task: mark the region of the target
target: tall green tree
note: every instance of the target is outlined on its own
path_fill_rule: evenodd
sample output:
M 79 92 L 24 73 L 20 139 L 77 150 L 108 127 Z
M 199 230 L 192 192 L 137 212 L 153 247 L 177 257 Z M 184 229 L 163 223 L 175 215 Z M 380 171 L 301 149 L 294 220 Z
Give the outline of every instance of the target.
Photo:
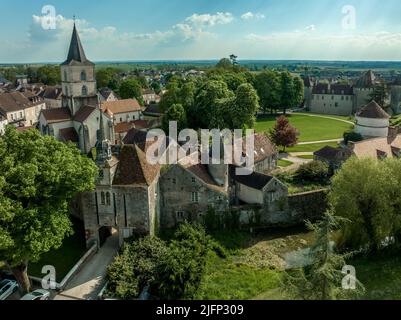
M 364 291 L 363 285 L 355 278 L 356 286 L 356 290 L 348 290 L 342 287 L 342 281 L 346 275 L 341 272 L 346 263 L 346 259 L 351 256 L 337 253 L 335 249 L 335 244 L 333 241 L 333 233 L 345 223 L 344 219 L 335 216 L 328 211 L 321 220 L 315 224 L 308 223 L 308 227 L 315 233 L 315 241 L 310 250 L 306 263 L 307 265 L 297 270 L 293 270 L 285 274 L 282 288 L 284 292 L 289 298 L 307 300 L 335 300 L 351 298 L 355 298 Z
M 119 69 L 113 68 L 103 68 L 101 69 L 96 71 L 96 77 L 97 85 L 99 88 L 108 87 L 113 90 L 119 89 L 118 88 L 119 77 L 118 75 L 120 71 Z
M 98 172 L 97 168 L 92 160 L 82 155 L 75 145 L 62 143 L 49 136 L 41 136 L 37 130 L 30 130 L 23 132 L 17 132 L 15 128 L 8 126 L 4 135 L 0 139 L 0 204 L 0 261 L 5 261 L 15 276 L 24 292 L 30 291 L 30 284 L 27 273 L 28 262 L 37 262 L 43 254 L 61 246 L 64 239 L 72 233 L 71 223 L 69 219 L 69 203 L 77 193 L 94 189 L 95 178 Z
M 258 93 L 260 100 L 261 109 L 266 113 L 270 110 L 271 114 L 280 107 L 282 94 L 281 91 L 280 74 L 274 71 L 270 70 L 266 70 L 256 75 L 254 82 L 254 86 Z
M 235 94 L 236 95 L 234 103 L 230 113 L 231 118 L 230 123 L 230 129 L 253 128 L 255 123 L 255 116 L 259 109 L 259 98 L 256 91 L 251 84 L 246 83 L 239 86 Z
M 173 104 L 167 111 L 163 117 L 163 128 L 165 132 L 169 132 L 169 122 L 172 121 L 176 121 L 178 125 L 178 130 L 180 131 L 186 128 L 187 128 L 187 119 L 186 112 L 184 108 L 181 104 Z
M 341 241 L 340 245 L 358 250 L 361 248 L 366 248 L 375 251 L 382 249 L 386 239 L 390 239 L 400 233 L 401 227 L 401 194 L 400 187 L 401 177 L 400 173 L 401 169 L 401 162 L 397 159 L 389 159 L 382 161 L 371 158 L 362 159 L 352 158 L 344 164 L 342 168 L 332 180 L 332 189 L 329 197 L 330 203 L 336 215 L 343 217 L 351 221 L 351 222 L 341 229 Z
M 138 81 L 135 79 L 129 79 L 122 82 L 121 83 L 119 90 L 120 97 L 123 99 L 130 99 L 134 98 L 138 100 L 141 103 L 143 103 L 142 94 L 142 88 Z
M 36 73 L 36 77 L 37 77 L 36 81 L 42 83 L 46 85 L 55 85 L 60 83 L 61 82 L 61 78 L 60 67 L 55 65 L 46 65 L 37 69 Z

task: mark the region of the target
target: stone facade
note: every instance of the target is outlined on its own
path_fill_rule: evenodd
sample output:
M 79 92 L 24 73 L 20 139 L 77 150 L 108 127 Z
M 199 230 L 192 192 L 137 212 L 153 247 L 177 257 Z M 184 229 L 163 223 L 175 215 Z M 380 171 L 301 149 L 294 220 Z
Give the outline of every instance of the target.
M 206 213 L 209 208 L 214 208 L 217 213 L 223 213 L 227 211 L 229 207 L 229 202 L 227 193 L 224 187 L 219 187 L 210 182 L 203 180 L 197 175 L 179 165 L 176 165 L 169 168 L 169 170 L 161 177 L 160 182 L 161 210 L 162 214 L 160 227 L 165 228 L 173 228 L 179 223 L 185 220 L 197 221 L 202 222 L 202 216 Z M 204 168 L 198 168 L 201 170 L 207 170 Z

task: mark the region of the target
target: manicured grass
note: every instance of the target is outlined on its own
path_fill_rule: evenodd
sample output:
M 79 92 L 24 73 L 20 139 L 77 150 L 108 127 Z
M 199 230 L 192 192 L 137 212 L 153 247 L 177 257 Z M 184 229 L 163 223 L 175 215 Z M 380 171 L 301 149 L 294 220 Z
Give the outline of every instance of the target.
M 312 155 L 298 155 L 297 158 L 308 160 L 310 160 L 314 159 L 314 156 Z
M 43 276 L 41 272 L 43 266 L 48 265 L 54 266 L 56 270 L 56 280 L 59 282 L 65 277 L 70 270 L 80 259 L 86 251 L 84 230 L 83 223 L 77 219 L 73 218 L 72 219 L 74 231 L 74 235 L 64 240 L 62 247 L 57 250 L 53 250 L 45 254 L 43 254 L 39 262 L 29 264 L 28 272 L 30 276 L 42 277 Z
M 294 147 L 290 148 L 287 148 L 286 151 L 287 153 L 296 152 L 315 152 L 321 149 L 326 146 L 330 146 L 335 148 L 338 147 L 338 143 L 336 142 L 331 142 L 327 143 L 311 144 L 302 145 L 298 145 Z
M 344 132 L 350 130 L 353 126 L 344 122 L 331 119 L 292 114 L 288 116 L 290 123 L 300 131 L 300 142 L 309 142 L 314 141 L 338 139 L 342 138 Z M 255 128 L 256 132 L 265 132 L 274 127 L 278 116 L 266 116 L 258 119 Z
M 278 160 L 278 166 L 281 167 L 288 167 L 292 165 L 293 163 L 291 161 L 285 160 Z

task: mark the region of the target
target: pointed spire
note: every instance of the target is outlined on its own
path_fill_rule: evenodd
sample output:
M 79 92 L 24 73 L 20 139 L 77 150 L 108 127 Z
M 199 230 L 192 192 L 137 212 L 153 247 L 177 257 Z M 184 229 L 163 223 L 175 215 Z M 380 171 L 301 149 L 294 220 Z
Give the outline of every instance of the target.
M 71 40 L 67 59 L 63 64 L 64 65 L 68 65 L 72 63 L 73 62 L 83 64 L 88 64 L 92 65 L 93 63 L 89 61 L 86 57 L 76 26 L 75 21 L 75 16 L 74 18 L 74 23 L 72 36 Z

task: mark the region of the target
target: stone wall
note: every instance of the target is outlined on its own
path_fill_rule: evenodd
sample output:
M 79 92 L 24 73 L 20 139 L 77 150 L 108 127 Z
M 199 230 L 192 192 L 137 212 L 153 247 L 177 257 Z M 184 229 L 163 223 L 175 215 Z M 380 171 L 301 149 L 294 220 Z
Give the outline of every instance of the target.
M 303 224 L 307 220 L 314 221 L 323 215 L 328 208 L 327 199 L 327 190 L 318 190 L 289 196 L 275 201 L 273 206 L 250 205 L 234 206 L 230 209 L 238 214 L 240 223 L 243 227 L 248 226 L 257 227 L 291 227 Z
M 209 207 L 213 207 L 218 212 L 225 212 L 228 208 L 228 198 L 226 193 L 217 191 L 220 188 L 213 189 L 208 186 L 198 178 L 179 166 L 173 166 L 160 178 L 160 193 L 161 201 L 160 205 L 161 217 L 160 226 L 163 228 L 172 228 L 184 220 L 195 221 L 202 222 L 202 215 L 206 213 Z M 198 192 L 199 202 L 192 202 L 192 192 Z M 180 216 L 176 215 L 180 212 Z

